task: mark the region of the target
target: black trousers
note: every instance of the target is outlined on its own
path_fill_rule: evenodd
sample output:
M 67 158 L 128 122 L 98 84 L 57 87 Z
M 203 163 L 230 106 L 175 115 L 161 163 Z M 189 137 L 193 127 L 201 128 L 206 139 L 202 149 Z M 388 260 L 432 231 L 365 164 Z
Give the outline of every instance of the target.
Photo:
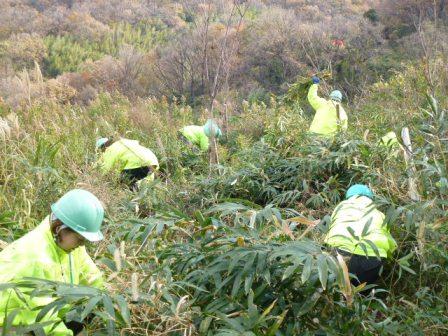
M 180 132 L 178 132 L 177 135 L 178 140 L 179 140 L 184 143 L 184 144 L 188 146 L 192 146 L 193 144 Z
M 368 285 L 377 283 L 381 269 L 383 265 L 383 260 L 379 258 L 375 257 L 370 257 L 362 255 L 352 254 L 343 250 L 337 249 L 338 252 L 346 258 L 343 259 L 348 259 L 348 271 L 356 276 L 358 280 L 352 278 L 351 283 L 356 286 L 360 285 L 362 283 L 367 283 Z
M 79 322 L 73 321 L 69 321 L 71 322 L 64 322 L 65 326 L 70 330 L 73 331 L 73 335 L 77 335 L 84 330 L 84 324 Z M 29 335 L 34 336 L 35 334 L 34 332 L 30 332 Z M 0 330 L 1 332 L 1 327 Z
M 64 322 L 67 328 L 72 331 L 75 336 L 79 333 L 83 331 L 84 327 L 84 324 L 79 322 L 73 321 L 69 321 L 71 322 Z
M 142 167 L 131 169 L 126 169 L 121 172 L 120 181 L 125 184 L 129 185 L 130 188 L 134 188 L 139 180 L 143 179 L 148 176 L 150 172 L 152 172 L 151 168 L 147 166 L 143 167 Z

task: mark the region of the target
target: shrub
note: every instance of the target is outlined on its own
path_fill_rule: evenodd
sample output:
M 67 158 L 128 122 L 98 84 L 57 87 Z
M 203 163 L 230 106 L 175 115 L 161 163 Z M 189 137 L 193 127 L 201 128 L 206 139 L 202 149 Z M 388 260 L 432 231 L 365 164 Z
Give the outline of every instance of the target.
M 42 38 L 36 34 L 31 34 L 24 33 L 13 35 L 7 40 L 0 42 L 0 59 L 4 62 L 11 64 L 16 70 L 22 70 L 25 68 L 29 68 L 34 66 L 35 62 L 41 63 L 47 53 L 47 49 L 43 42 Z

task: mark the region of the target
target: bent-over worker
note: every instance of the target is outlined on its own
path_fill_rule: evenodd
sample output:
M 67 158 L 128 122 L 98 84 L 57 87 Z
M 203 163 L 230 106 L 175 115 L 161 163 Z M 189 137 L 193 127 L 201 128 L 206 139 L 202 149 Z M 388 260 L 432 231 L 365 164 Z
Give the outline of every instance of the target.
M 100 229 L 103 221 L 104 211 L 100 201 L 90 192 L 80 189 L 75 189 L 68 192 L 52 205 L 50 214 L 36 228 L 17 240 L 13 242 L 0 252 L 0 283 L 17 283 L 28 277 L 88 286 L 103 289 L 103 284 L 102 274 L 88 254 L 84 246 L 86 242 L 96 242 L 103 239 L 103 235 Z M 55 298 L 49 297 L 31 297 L 25 288 L 22 292 L 26 303 L 18 296 L 14 290 L 9 289 L 0 292 L 0 331 L 3 326 L 5 315 L 11 314 L 14 310 L 19 309 L 19 313 L 13 318 L 12 327 L 26 326 L 36 323 L 36 318 L 39 313 L 38 307 L 50 304 Z M 83 330 L 81 324 L 70 322 L 64 323 L 65 317 L 48 312 L 40 322 L 53 322 L 44 328 L 46 335 L 61 336 L 72 335 Z
M 112 138 L 99 138 L 96 143 L 96 147 L 103 152 L 99 161 L 102 172 L 107 173 L 111 171 L 116 170 L 120 172 L 120 180 L 133 188 L 143 179 L 150 181 L 154 180 L 154 174 L 159 168 L 159 163 L 157 158 L 151 150 L 139 144 L 138 140 L 131 140 L 122 138 L 115 142 Z
M 203 126 L 192 125 L 186 126 L 179 130 L 179 138 L 187 144 L 191 146 L 194 146 L 203 152 L 207 151 L 209 149 L 210 139 L 213 137 L 217 139 L 221 138 L 222 132 L 219 127 L 213 120 L 209 119 Z
M 359 285 L 360 283 L 375 284 L 378 279 L 384 260 L 390 256 L 397 246 L 385 222 L 385 215 L 377 209 L 373 201 L 373 194 L 369 187 L 358 184 L 350 187 L 346 193 L 346 199 L 337 205 L 331 216 L 331 222 L 329 230 L 325 238 L 325 243 L 330 246 L 336 248 L 339 253 L 348 259 L 348 268 L 349 272 L 355 275 L 358 279 L 351 282 L 355 285 Z

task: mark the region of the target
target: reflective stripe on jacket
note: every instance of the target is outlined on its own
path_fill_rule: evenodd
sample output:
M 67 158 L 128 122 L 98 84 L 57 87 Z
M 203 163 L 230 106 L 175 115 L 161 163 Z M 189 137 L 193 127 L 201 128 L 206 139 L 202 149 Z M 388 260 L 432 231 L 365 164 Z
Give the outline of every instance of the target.
M 396 248 L 396 242 L 392 237 L 384 221 L 385 217 L 383 213 L 377 210 L 373 202 L 370 198 L 363 196 L 354 196 L 340 203 L 333 212 L 331 219 L 331 225 L 324 242 L 329 245 L 357 255 L 366 255 L 366 253 L 362 247 L 363 245 L 367 251 L 367 256 L 377 256 L 373 247 L 366 241 L 370 241 L 377 249 L 380 257 L 385 258 L 391 255 Z M 348 229 L 350 228 L 359 239 L 354 238 Z
M 190 125 L 191 126 L 186 126 L 181 129 L 180 132 L 183 135 L 194 145 L 195 145 L 202 151 L 207 151 L 209 147 L 209 140 L 207 136 L 204 131 L 204 127 L 202 126 Z
M 40 225 L 21 238 L 7 246 L 0 254 L 0 283 L 9 283 L 21 281 L 26 277 L 31 277 L 55 281 L 77 284 L 99 288 L 103 288 L 103 281 L 102 274 L 88 254 L 83 246 L 79 247 L 71 252 L 71 256 L 57 245 L 50 230 L 49 216 Z M 22 309 L 14 319 L 13 325 L 30 325 L 34 323 L 39 310 L 33 310 L 33 308 L 51 303 L 55 299 L 50 297 L 37 297 L 31 298 L 25 295 L 29 307 L 19 299 L 13 290 L 0 291 L 0 328 L 5 316 L 5 311 L 9 313 L 16 309 Z M 71 331 L 67 329 L 59 316 L 47 314 L 40 322 L 55 321 L 54 324 L 43 328 L 47 335 L 59 336 L 72 335 Z M 54 326 L 54 330 L 50 331 Z
M 308 92 L 308 100 L 310 104 L 316 112 L 309 130 L 312 133 L 323 135 L 332 135 L 341 130 L 346 130 L 348 125 L 348 118 L 346 113 L 341 104 L 336 102 L 319 97 L 317 93 L 318 89 L 318 84 L 312 84 Z M 339 106 L 339 119 L 338 116 L 337 106 Z
M 121 171 L 127 169 L 133 169 L 148 166 L 152 166 L 158 169 L 159 165 L 157 158 L 151 150 L 140 145 L 137 140 L 121 139 L 112 144 L 112 145 L 106 148 L 100 160 L 101 168 L 104 173 L 108 172 L 115 168 Z

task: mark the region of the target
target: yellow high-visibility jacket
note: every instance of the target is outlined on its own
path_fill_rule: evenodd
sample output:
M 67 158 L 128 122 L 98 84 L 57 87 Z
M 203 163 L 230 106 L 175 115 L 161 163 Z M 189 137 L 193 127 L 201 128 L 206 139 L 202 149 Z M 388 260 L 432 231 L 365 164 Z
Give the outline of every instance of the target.
M 331 100 L 327 100 L 318 96 L 317 92 L 318 88 L 318 84 L 312 84 L 308 92 L 308 100 L 310 104 L 316 112 L 309 130 L 312 133 L 326 136 L 330 136 L 341 130 L 346 130 L 348 125 L 348 118 L 344 109 L 340 103 Z M 338 116 L 337 110 L 339 110 L 339 119 Z
M 128 169 L 132 169 L 149 166 L 156 170 L 159 168 L 159 163 L 157 158 L 151 150 L 139 144 L 139 142 L 135 140 L 131 140 L 122 138 L 111 145 L 112 146 L 107 147 L 100 159 L 101 170 L 106 173 L 114 169 L 120 171 Z M 154 172 L 147 177 L 147 179 L 154 180 Z
M 180 133 L 185 136 L 186 139 L 196 146 L 202 151 L 207 151 L 209 147 L 209 139 L 205 133 L 204 131 L 204 127 L 202 126 L 192 125 L 191 125 L 183 127 L 180 131 Z
M 8 245 L 0 254 L 0 283 L 16 283 L 26 277 L 31 277 L 55 281 L 77 284 L 103 289 L 103 279 L 102 274 L 88 254 L 84 246 L 78 247 L 69 254 L 60 248 L 55 242 L 50 229 L 49 216 L 43 220 L 41 224 L 21 238 Z M 13 322 L 14 326 L 26 326 L 34 323 L 39 311 L 31 309 L 51 303 L 54 299 L 50 297 L 37 297 L 31 298 L 24 293 L 28 306 L 17 296 L 13 290 L 0 291 L 0 327 L 2 326 L 5 315 L 5 311 L 9 313 L 16 309 L 21 309 Z M 60 316 L 47 314 L 40 322 L 54 321 L 53 325 L 44 327 L 46 334 L 54 336 L 66 336 L 74 334 L 63 323 Z M 56 328 L 50 332 L 53 327 Z
M 366 250 L 368 255 L 373 257 L 377 256 L 373 247 L 366 241 L 370 241 L 376 247 L 380 257 L 385 258 L 389 257 L 396 248 L 397 244 L 391 235 L 385 223 L 385 216 L 381 211 L 377 210 L 373 202 L 370 198 L 363 196 L 354 196 L 340 203 L 335 209 L 331 217 L 331 223 L 330 228 L 325 238 L 325 243 L 329 245 L 353 254 L 361 255 L 367 255 L 361 246 L 362 244 Z M 354 238 L 349 231 L 350 227 L 359 239 Z
M 391 131 L 386 134 L 380 139 L 380 145 L 384 146 L 389 148 L 400 147 L 400 145 L 398 141 L 396 133 L 392 131 Z

